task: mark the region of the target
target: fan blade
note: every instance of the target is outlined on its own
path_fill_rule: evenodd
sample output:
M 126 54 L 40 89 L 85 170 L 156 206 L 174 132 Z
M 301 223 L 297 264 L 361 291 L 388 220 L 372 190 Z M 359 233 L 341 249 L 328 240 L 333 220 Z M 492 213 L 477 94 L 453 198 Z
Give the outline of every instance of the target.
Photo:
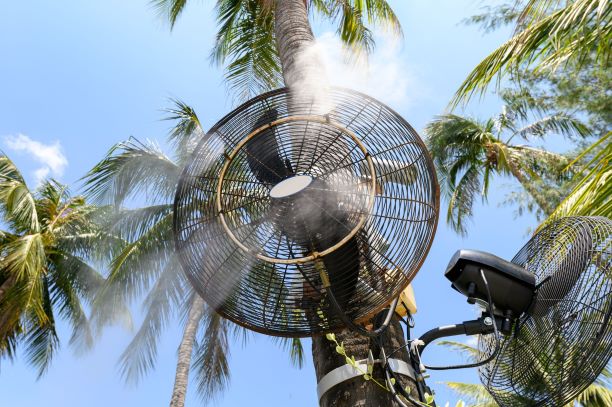
M 347 226 L 348 220 L 347 213 L 342 209 L 338 192 L 329 187 L 324 181 L 314 179 L 310 187 L 291 198 L 279 203 L 274 218 L 280 230 L 302 248 L 305 253 L 315 251 L 320 252 L 337 244 L 349 233 L 352 228 Z M 332 292 L 341 306 L 346 308 L 354 294 L 359 274 L 361 260 L 359 240 L 355 235 L 339 248 L 324 256 L 322 260 L 330 280 Z
M 249 141 L 245 146 L 248 165 L 250 169 L 258 180 L 263 183 L 273 185 L 293 174 L 288 160 L 283 160 L 280 154 L 279 147 L 276 137 L 274 128 L 269 127 L 258 134 Z M 277 119 L 278 113 L 276 109 L 270 109 L 260 116 L 253 127 L 253 131 Z
M 357 237 L 353 237 L 342 246 L 331 253 L 323 257 L 323 263 L 328 274 L 331 286 L 331 290 L 339 305 L 347 312 L 347 308 L 355 292 L 360 270 L 360 252 Z M 337 241 L 331 241 L 327 244 L 335 244 L 341 240 L 344 236 L 337 236 Z

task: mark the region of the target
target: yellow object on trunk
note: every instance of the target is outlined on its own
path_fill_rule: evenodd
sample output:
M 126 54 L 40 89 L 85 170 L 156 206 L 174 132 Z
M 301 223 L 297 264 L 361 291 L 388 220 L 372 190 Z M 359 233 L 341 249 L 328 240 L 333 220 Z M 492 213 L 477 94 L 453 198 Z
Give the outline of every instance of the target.
M 400 299 L 396 308 L 396 312 L 403 317 L 407 316 L 406 307 L 412 316 L 417 313 L 417 307 L 415 298 L 414 291 L 411 284 L 410 284 L 402 291 L 400 295 Z

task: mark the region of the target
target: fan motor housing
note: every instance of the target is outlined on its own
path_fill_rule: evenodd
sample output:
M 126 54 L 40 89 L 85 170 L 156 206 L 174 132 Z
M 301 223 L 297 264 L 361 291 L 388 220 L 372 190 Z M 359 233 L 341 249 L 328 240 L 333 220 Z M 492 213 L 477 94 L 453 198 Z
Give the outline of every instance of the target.
M 499 312 L 499 316 L 508 316 L 517 317 L 528 310 L 532 303 L 536 287 L 535 276 L 520 266 L 489 253 L 475 250 L 459 250 L 453 255 L 446 270 L 445 275 L 452 283 L 453 288 L 470 298 L 478 299 L 483 302 L 488 302 L 487 292 L 479 272 L 483 271 L 487 280 L 495 312 Z

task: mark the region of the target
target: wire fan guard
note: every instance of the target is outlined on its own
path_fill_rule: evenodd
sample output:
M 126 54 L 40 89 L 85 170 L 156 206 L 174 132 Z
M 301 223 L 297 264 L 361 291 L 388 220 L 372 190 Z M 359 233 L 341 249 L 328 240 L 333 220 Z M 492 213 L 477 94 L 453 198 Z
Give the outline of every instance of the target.
M 326 283 L 351 320 L 361 321 L 371 317 L 385 306 L 409 284 L 427 255 L 435 233 L 439 206 L 439 194 L 433 164 L 422 141 L 409 124 L 389 108 L 371 97 L 350 90 L 331 88 L 327 103 L 334 107 L 325 115 L 317 114 L 321 106 L 298 102 L 286 88 L 273 91 L 246 102 L 218 122 L 201 140 L 184 170 L 176 193 L 174 226 L 176 246 L 183 269 L 197 292 L 223 316 L 249 329 L 272 335 L 300 337 L 333 330 L 344 326 L 333 311 L 323 289 Z
M 501 406 L 564 406 L 592 383 L 604 369 L 612 354 L 612 220 L 601 217 L 569 217 L 558 220 L 539 231 L 518 253 L 512 261 L 533 273 L 539 286 L 536 298 L 529 312 L 518 319 L 512 334 L 502 339 L 501 351 L 493 361 L 480 369 L 481 381 Z M 479 347 L 484 354 L 491 354 L 496 343 L 490 336 L 481 336 Z

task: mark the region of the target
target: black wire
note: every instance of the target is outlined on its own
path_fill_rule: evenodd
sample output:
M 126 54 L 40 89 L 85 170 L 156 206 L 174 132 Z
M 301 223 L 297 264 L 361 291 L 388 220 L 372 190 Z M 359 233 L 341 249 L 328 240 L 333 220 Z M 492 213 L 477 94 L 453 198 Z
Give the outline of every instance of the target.
M 385 372 L 385 381 L 396 402 L 402 407 L 409 407 L 398 397 L 398 390 L 400 395 L 410 402 L 418 406 L 424 405 L 423 404 L 424 399 L 419 401 L 412 397 L 402 386 L 400 382 L 388 363 L 389 358 L 384 351 L 382 343 L 379 344 L 383 357 L 383 365 Z M 424 397 L 420 394 L 426 391 L 419 388 L 420 384 L 418 381 L 418 375 L 415 370 L 415 386 L 416 386 L 421 398 Z M 392 379 L 395 380 L 395 384 L 392 383 Z
M 391 303 L 386 316 L 381 326 L 374 330 L 369 331 L 355 324 L 346 314 L 336 299 L 330 287 L 326 287 L 325 291 L 332 306 L 341 320 L 346 326 L 348 328 L 364 336 L 372 338 L 377 338 L 387 329 L 396 310 L 399 299 L 399 297 L 395 298 Z M 312 282 L 303 270 L 298 266 L 297 268 L 301 275 L 312 287 L 316 289 Z
M 493 360 L 496 357 L 500 350 L 500 339 L 496 321 L 493 312 L 493 304 L 488 283 L 488 282 L 482 269 L 481 268 L 480 273 L 481 278 L 483 281 L 487 295 L 488 305 L 488 309 L 490 316 L 493 320 L 493 326 L 495 341 L 495 348 L 493 352 L 490 356 L 483 360 L 478 362 L 460 365 L 440 366 L 432 366 L 424 365 L 426 369 L 433 370 L 448 370 L 468 368 L 478 367 L 486 364 Z
M 326 290 L 327 296 L 332 306 L 344 324 L 350 329 L 364 336 L 371 338 L 377 338 L 387 329 L 395 312 L 399 299 L 399 297 L 395 298 L 391 303 L 383 324 L 377 328 L 371 331 L 369 331 L 354 323 L 345 313 L 332 292 L 331 287 L 327 287 Z
M 408 407 L 398 395 L 398 390 L 400 395 L 410 402 L 416 405 L 422 405 L 422 402 L 415 399 L 402 387 L 400 382 L 388 363 L 389 358 L 384 350 L 382 339 L 382 336 L 379 336 L 374 338 L 380 349 L 380 353 L 383 357 L 383 368 L 385 372 L 385 380 L 396 402 L 402 407 Z M 410 330 L 411 326 L 408 321 L 408 320 L 413 318 L 403 302 L 402 304 L 406 310 L 407 320 L 399 317 L 399 320 L 405 324 L 407 328 L 407 342 L 410 343 Z M 418 390 L 419 383 L 417 382 L 415 376 L 415 384 Z M 402 346 L 391 353 L 394 353 L 403 348 Z M 395 380 L 395 384 L 392 383 L 391 378 Z

